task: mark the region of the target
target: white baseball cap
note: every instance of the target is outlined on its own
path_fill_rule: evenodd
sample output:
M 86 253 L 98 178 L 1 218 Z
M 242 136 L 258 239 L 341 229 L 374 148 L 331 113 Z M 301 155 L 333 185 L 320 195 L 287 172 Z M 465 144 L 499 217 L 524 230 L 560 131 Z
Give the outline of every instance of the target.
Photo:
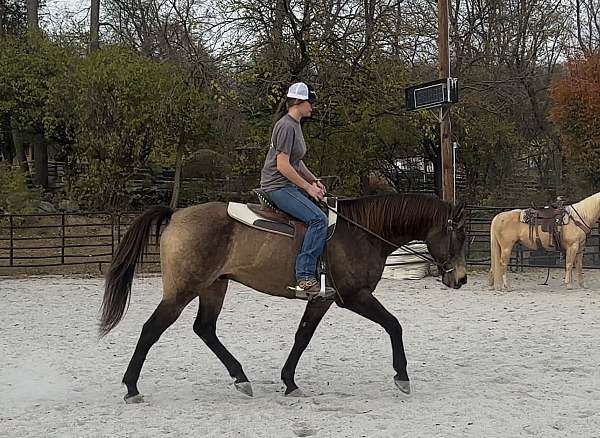
M 288 90 L 287 97 L 296 99 L 313 101 L 316 100 L 316 93 L 310 89 L 308 85 L 302 82 L 298 82 L 291 85 Z

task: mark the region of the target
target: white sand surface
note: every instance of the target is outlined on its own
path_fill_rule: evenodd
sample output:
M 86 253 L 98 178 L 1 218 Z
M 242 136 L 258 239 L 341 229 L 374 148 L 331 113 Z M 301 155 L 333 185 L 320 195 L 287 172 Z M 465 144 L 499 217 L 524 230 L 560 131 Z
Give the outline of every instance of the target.
M 567 291 L 561 286 L 561 271 L 554 271 L 549 286 L 538 286 L 545 278 L 545 271 L 510 275 L 515 290 L 506 294 L 489 291 L 484 273 L 471 275 L 467 286 L 459 290 L 446 289 L 435 277 L 416 281 L 382 280 L 375 294 L 403 324 L 405 345 L 414 392 L 407 399 L 394 387 L 390 339 L 381 327 L 334 305 L 324 319 L 298 366 L 296 381 L 307 395 L 303 398 L 285 398 L 279 376 L 304 307 L 303 302 L 269 297 L 232 283 L 217 329 L 222 341 L 239 360 L 253 385 L 254 395 L 251 399 L 236 391 L 224 367 L 191 329 L 198 305 L 194 301 L 151 350 L 138 383 L 146 403 L 127 406 L 122 399 L 125 389 L 120 382 L 144 323 L 161 298 L 160 277 L 147 277 L 135 280 L 130 309 L 119 326 L 101 341 L 97 337 L 97 315 L 103 291 L 102 279 L 50 277 L 0 280 L 0 437 L 301 437 L 600 437 L 600 273 L 588 273 L 588 289 Z

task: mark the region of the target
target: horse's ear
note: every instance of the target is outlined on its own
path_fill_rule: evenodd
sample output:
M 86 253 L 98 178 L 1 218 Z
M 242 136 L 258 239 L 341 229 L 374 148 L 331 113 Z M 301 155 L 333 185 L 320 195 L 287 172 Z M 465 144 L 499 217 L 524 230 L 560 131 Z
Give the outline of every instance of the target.
M 460 201 L 453 207 L 452 214 L 452 218 L 455 223 L 460 227 L 464 226 L 465 218 L 464 216 L 465 210 L 466 205 L 464 201 Z

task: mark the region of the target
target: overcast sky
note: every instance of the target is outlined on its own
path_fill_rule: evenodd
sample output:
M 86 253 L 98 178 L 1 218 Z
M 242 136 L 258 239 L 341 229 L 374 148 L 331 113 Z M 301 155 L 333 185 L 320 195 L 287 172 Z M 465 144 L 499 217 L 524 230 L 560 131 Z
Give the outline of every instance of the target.
M 41 12 L 41 19 L 44 26 L 50 26 L 48 27 L 58 26 L 62 23 L 71 21 L 78 22 L 85 22 L 89 12 L 89 1 L 69 0 L 46 0 L 46 7 Z

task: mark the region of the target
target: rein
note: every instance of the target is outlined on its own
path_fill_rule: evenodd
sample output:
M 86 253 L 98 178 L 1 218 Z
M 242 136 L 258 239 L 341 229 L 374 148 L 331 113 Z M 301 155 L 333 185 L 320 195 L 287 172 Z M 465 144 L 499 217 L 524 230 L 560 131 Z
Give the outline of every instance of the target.
M 454 267 L 446 268 L 448 262 L 440 263 L 435 260 L 431 257 L 426 256 L 411 248 L 405 245 L 398 245 L 388 240 L 362 225 L 343 215 L 328 205 L 324 202 L 320 202 L 328 209 L 344 220 L 385 243 L 395 248 L 400 248 L 426 261 L 435 265 L 446 273 L 454 271 Z M 453 223 L 452 219 L 448 219 L 448 228 L 451 232 L 453 228 Z M 449 248 L 451 243 L 449 238 Z

